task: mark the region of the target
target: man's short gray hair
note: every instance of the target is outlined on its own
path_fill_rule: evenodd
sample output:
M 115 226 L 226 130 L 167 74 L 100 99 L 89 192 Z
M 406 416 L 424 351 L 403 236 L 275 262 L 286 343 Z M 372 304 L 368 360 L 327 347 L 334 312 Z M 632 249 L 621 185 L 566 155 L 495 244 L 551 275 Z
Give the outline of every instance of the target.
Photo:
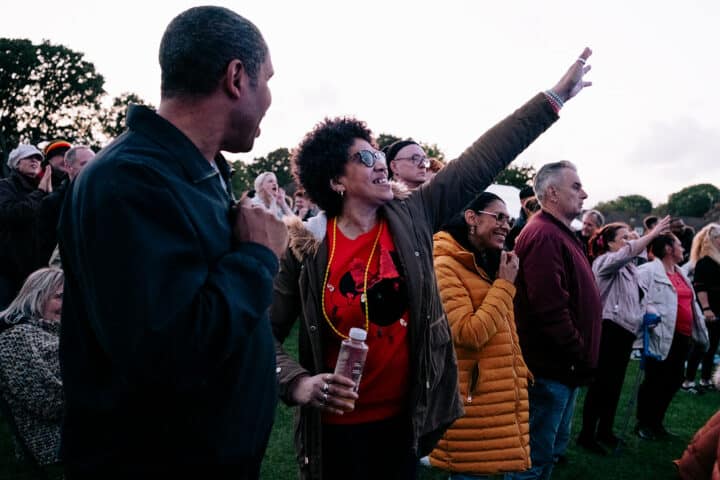
M 569 169 L 577 171 L 576 167 L 573 163 L 566 160 L 550 163 L 543 165 L 537 173 L 534 180 L 534 190 L 538 201 L 543 204 L 549 187 L 555 185 L 563 169 Z
M 588 215 L 589 215 L 593 218 L 597 228 L 599 228 L 603 226 L 605 222 L 604 215 L 603 217 L 602 213 L 597 210 L 593 209 L 586 211 L 583 216 Z
M 87 150 L 95 154 L 93 149 L 86 145 L 77 145 L 72 147 L 65 153 L 64 158 L 64 162 L 67 167 L 70 167 L 76 161 L 79 151 L 83 150 Z

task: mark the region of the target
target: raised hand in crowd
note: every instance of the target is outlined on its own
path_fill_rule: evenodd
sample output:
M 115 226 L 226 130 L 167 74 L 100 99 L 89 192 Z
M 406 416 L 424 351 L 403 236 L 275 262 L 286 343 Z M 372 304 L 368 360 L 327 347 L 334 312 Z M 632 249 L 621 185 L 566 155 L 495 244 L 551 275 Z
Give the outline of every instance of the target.
M 43 191 L 50 194 L 53 190 L 52 181 L 52 167 L 49 165 L 47 165 L 45 172 L 43 176 L 38 185 L 38 189 Z
M 591 70 L 591 65 L 585 64 L 592 53 L 591 48 L 586 47 L 576 61 L 572 64 L 564 75 L 552 89 L 553 92 L 559 96 L 561 101 L 564 102 L 572 98 L 576 95 L 584 88 L 592 85 L 592 82 L 584 80 L 584 75 Z

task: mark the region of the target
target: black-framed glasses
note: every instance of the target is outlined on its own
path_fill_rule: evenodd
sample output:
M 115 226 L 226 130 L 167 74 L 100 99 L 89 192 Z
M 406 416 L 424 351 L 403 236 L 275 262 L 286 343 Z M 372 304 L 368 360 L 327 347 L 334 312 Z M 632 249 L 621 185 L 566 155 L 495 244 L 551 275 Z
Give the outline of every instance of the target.
M 430 165 L 430 159 L 426 155 L 418 154 L 414 154 L 409 157 L 397 157 L 393 160 L 408 160 L 412 162 L 415 166 L 428 168 Z
M 352 155 L 354 156 L 351 157 L 359 161 L 364 165 L 369 168 L 373 168 L 378 160 L 385 161 L 386 157 L 382 151 L 361 150 Z
M 509 225 L 511 217 L 508 215 L 504 213 L 498 212 L 491 212 L 478 210 L 477 213 L 484 214 L 494 217 L 497 223 L 499 224 L 508 223 Z

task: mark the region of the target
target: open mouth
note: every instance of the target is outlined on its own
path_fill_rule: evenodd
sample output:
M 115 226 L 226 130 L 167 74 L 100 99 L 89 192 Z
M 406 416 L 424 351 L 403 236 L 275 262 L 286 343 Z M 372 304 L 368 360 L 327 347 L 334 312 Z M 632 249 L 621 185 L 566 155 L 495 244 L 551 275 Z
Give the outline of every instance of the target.
M 379 185 L 383 185 L 388 183 L 388 181 L 387 177 L 380 177 L 382 178 L 378 178 L 372 181 L 373 184 Z

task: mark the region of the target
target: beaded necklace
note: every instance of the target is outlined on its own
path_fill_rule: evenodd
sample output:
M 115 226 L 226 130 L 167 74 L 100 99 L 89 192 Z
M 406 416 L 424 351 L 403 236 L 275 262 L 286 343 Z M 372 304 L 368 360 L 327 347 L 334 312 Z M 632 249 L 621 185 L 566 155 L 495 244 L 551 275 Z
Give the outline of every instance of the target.
M 333 220 L 333 226 L 331 248 L 329 257 L 324 277 L 321 298 L 321 306 L 323 315 L 326 321 L 333 331 L 340 337 L 346 339 L 350 337 L 340 332 L 331 321 L 326 311 L 325 304 L 325 292 L 328 287 L 328 280 L 331 264 L 334 257 L 336 243 L 337 227 L 337 216 Z M 365 325 L 365 330 L 368 331 L 369 325 L 369 303 L 366 296 L 367 288 L 368 276 L 370 265 L 380 238 L 383 227 L 382 220 L 376 236 L 365 268 L 363 284 L 363 292 L 361 296 L 361 302 L 364 303 Z

